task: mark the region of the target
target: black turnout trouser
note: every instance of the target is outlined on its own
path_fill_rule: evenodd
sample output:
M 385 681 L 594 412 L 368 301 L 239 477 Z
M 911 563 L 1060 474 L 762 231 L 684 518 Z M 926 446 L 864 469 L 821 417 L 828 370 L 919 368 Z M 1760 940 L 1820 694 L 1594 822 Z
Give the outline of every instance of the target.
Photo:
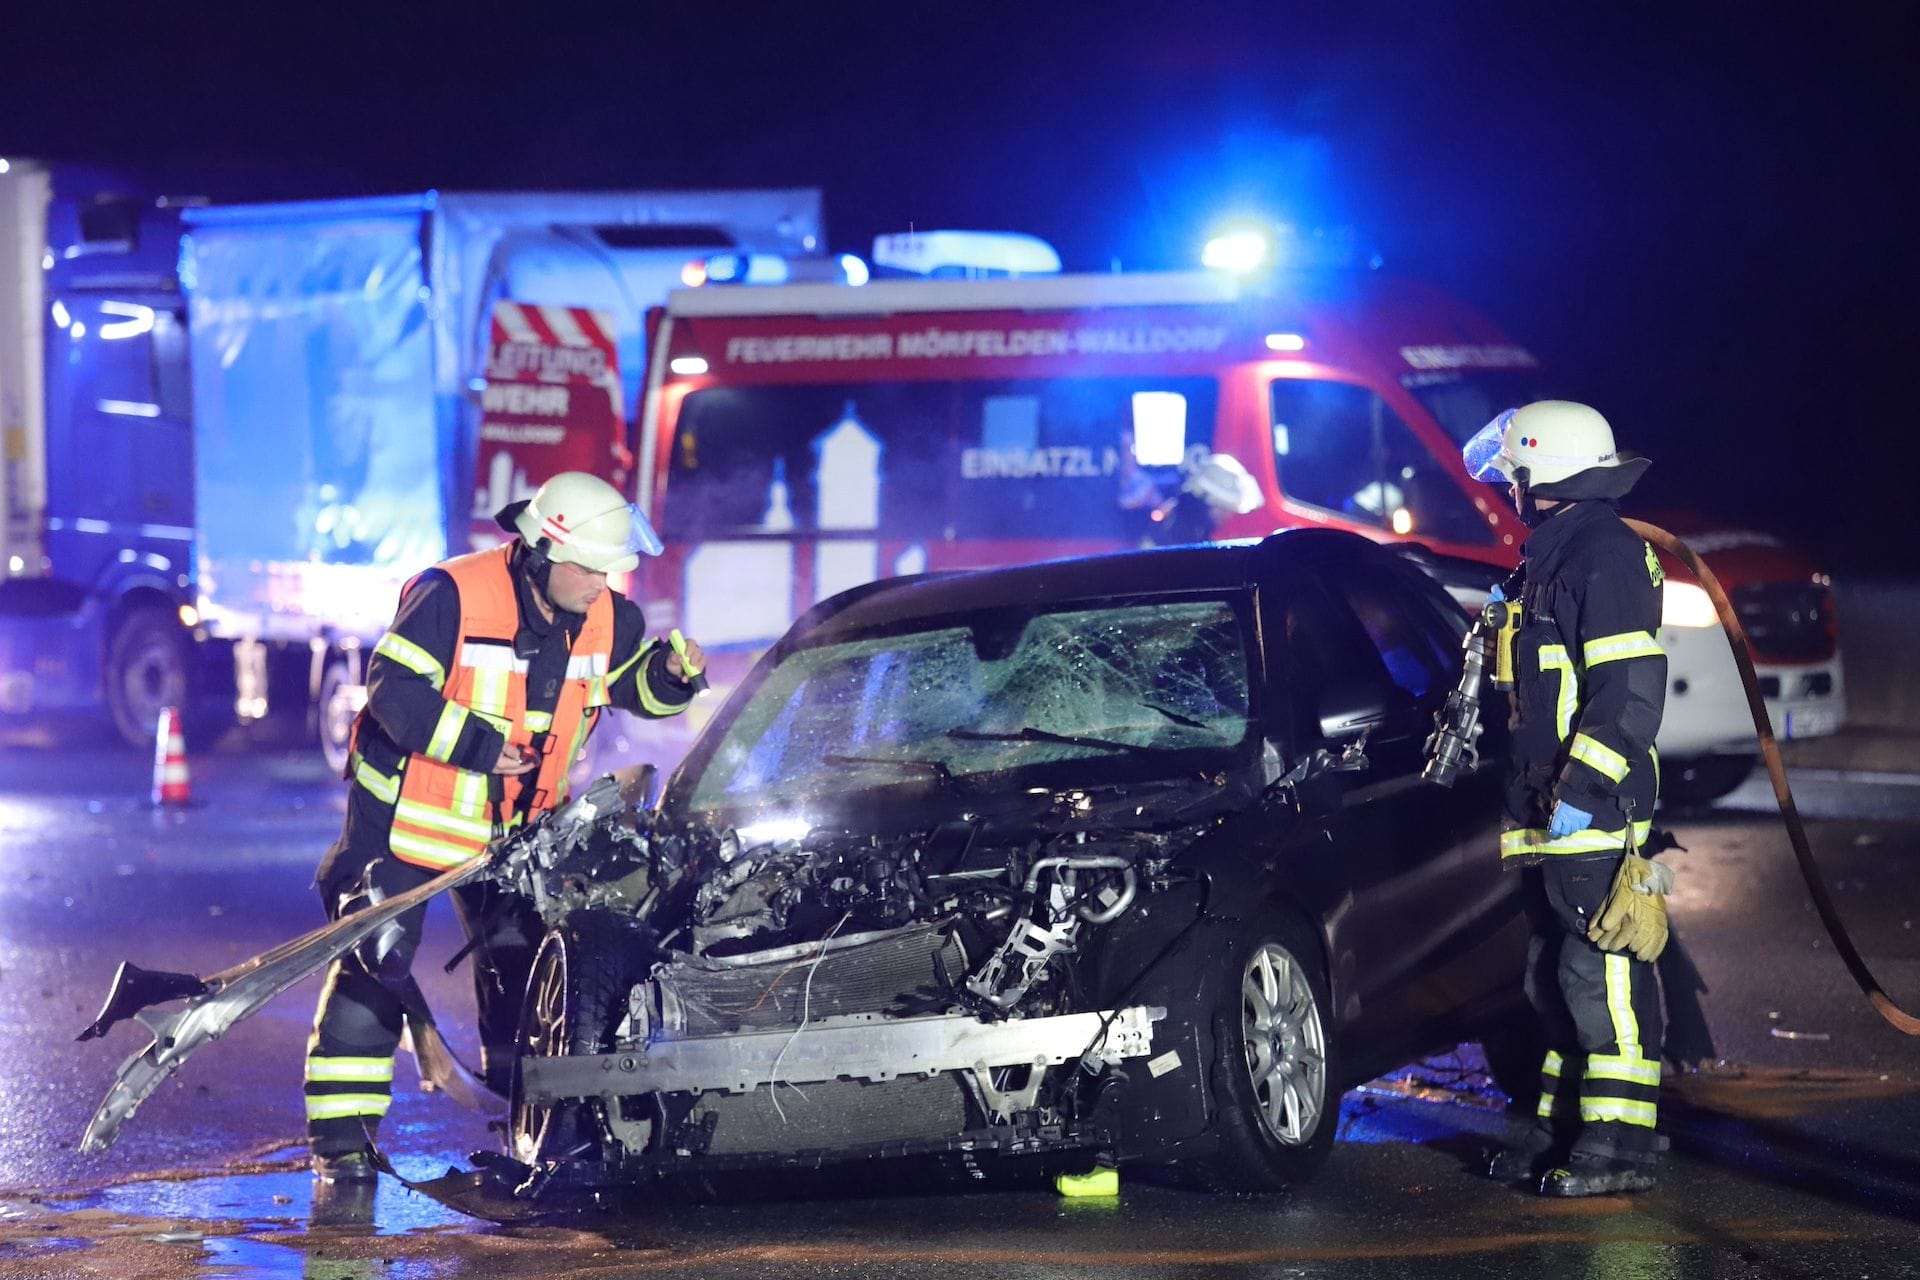
M 395 1054 L 409 1007 L 425 1009 L 409 972 L 420 941 L 426 906 L 409 910 L 335 962 L 327 973 L 306 1058 L 305 1097 L 310 1144 L 316 1155 L 336 1155 L 363 1149 L 390 1106 Z M 510 1083 L 520 1005 L 542 927 L 529 902 L 488 883 L 463 885 L 452 894 L 457 914 L 470 941 L 482 1050 L 482 1076 L 489 1088 L 504 1096 Z M 437 873 L 381 856 L 356 875 L 336 877 L 319 886 L 328 919 L 336 919 L 421 885 Z
M 1628 1158 L 1649 1157 L 1655 1152 L 1662 1037 L 1661 1006 L 1655 967 L 1623 953 L 1605 952 L 1586 939 L 1587 927 L 1611 888 L 1622 854 L 1552 857 L 1525 870 L 1527 906 L 1531 930 L 1525 988 L 1547 1043 L 1537 1121 L 1560 1148 Z

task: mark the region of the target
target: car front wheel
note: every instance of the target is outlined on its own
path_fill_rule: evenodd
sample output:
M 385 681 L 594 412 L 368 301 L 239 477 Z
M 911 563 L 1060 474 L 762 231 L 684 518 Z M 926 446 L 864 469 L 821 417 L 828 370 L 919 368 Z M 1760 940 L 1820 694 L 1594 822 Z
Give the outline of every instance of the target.
M 555 1160 L 605 1161 L 618 1155 L 599 1100 L 569 1099 L 539 1104 L 526 1098 L 521 1072 L 527 1058 L 608 1052 L 624 1015 L 638 964 L 629 923 L 604 912 L 582 912 L 550 931 L 535 957 L 522 1008 L 517 1052 L 509 1097 L 508 1148 L 512 1157 L 530 1165 Z
M 1225 1191 L 1272 1192 L 1302 1184 L 1316 1172 L 1330 1151 L 1338 1121 L 1339 1101 L 1328 987 L 1318 947 L 1304 928 L 1288 920 L 1245 924 L 1235 931 L 1231 951 L 1235 981 L 1221 982 L 1215 1002 L 1216 1054 L 1213 1079 L 1221 1106 L 1219 1151 L 1203 1163 L 1207 1180 Z

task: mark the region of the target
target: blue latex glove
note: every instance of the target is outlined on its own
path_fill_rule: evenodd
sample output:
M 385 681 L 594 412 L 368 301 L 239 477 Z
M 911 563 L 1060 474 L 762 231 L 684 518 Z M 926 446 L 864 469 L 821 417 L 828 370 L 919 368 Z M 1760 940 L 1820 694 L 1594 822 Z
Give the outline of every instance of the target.
M 1504 589 L 1502 584 L 1497 583 L 1492 586 L 1489 596 L 1489 601 L 1505 601 Z
M 1550 818 L 1549 835 L 1553 838 L 1560 838 L 1589 827 L 1592 821 L 1592 814 L 1562 800 L 1557 802 Z

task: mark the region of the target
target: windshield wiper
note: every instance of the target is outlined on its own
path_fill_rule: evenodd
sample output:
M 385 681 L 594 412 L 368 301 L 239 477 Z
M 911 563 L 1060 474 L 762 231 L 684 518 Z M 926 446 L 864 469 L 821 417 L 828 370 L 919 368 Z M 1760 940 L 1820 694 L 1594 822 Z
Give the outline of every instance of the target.
M 944 783 L 951 781 L 953 776 L 949 768 L 942 761 L 909 757 L 892 757 L 829 753 L 822 757 L 823 762 L 832 765 L 847 765 L 870 764 L 893 766 L 915 772 L 930 774 Z
M 993 732 L 972 730 L 956 727 L 945 730 L 945 737 L 970 741 L 1016 741 L 1043 742 L 1084 747 L 1126 753 L 1136 753 L 1150 749 L 1142 745 L 1107 739 L 1057 733 L 1032 726 L 1025 726 L 1016 732 Z
M 1138 704 L 1163 716 L 1169 720 L 1184 727 L 1199 729 L 1204 729 L 1208 726 L 1202 721 L 1156 703 L 1143 700 Z

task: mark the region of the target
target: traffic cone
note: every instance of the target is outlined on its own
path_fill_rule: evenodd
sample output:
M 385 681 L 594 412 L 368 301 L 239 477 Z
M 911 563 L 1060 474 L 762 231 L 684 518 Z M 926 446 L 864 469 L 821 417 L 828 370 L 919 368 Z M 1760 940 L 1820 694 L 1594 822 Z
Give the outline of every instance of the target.
M 158 718 L 151 797 L 152 804 L 156 807 L 186 805 L 190 798 L 190 783 L 179 710 L 175 707 L 165 707 Z

